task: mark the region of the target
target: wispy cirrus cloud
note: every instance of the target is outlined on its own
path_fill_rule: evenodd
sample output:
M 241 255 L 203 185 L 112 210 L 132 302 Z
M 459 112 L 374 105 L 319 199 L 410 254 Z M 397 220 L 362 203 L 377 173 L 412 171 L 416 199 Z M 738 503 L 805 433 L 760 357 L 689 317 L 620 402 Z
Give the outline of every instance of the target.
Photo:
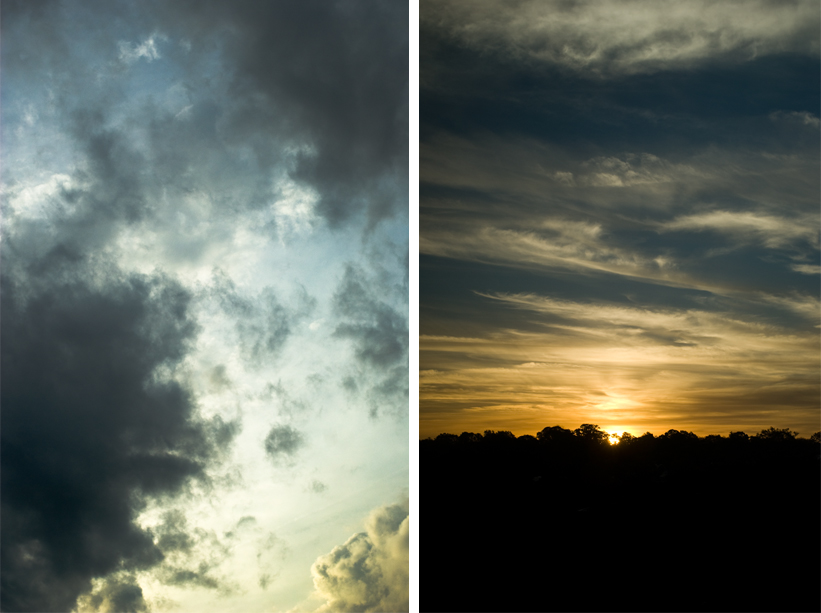
M 703 0 L 688 0 L 671 5 L 634 0 L 626 2 L 605 1 L 542 2 L 532 1 L 500 3 L 451 0 L 445 2 L 423 2 L 420 13 L 425 27 L 442 30 L 465 45 L 478 51 L 506 54 L 521 62 L 545 63 L 606 76 L 652 72 L 693 67 L 718 60 L 743 61 L 762 55 L 787 52 L 812 54 L 818 51 L 817 33 L 814 28 L 819 16 L 818 5 L 812 2 L 793 2 L 786 6 L 763 1 L 734 1 L 717 4 Z
M 789 218 L 751 212 L 714 210 L 703 213 L 679 217 L 667 222 L 662 223 L 660 227 L 662 231 L 679 231 L 683 230 L 702 231 L 714 231 L 728 235 L 737 242 L 756 241 L 769 248 L 783 248 L 795 243 L 805 243 L 817 249 L 819 242 L 819 231 L 814 225 L 815 219 L 811 216 L 800 218 Z

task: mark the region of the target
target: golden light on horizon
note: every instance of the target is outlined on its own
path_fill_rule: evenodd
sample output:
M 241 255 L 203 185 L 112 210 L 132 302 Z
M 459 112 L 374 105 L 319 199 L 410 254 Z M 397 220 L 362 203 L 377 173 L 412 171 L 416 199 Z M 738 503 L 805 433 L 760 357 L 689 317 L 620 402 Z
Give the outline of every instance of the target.
M 692 308 L 645 308 L 564 301 L 528 294 L 495 294 L 482 296 L 514 308 L 509 324 L 485 335 L 451 326 L 448 335 L 420 335 L 420 437 L 433 436 L 443 432 L 482 431 L 487 428 L 512 431 L 516 434 L 532 434 L 551 424 L 573 429 L 582 423 L 595 423 L 608 432 L 624 429 L 637 436 L 644 432 L 660 434 L 674 427 L 702 435 L 740 430 L 753 432 L 771 426 L 811 429 L 816 417 L 818 351 L 813 339 L 798 337 L 789 330 Z M 518 331 L 513 324 L 524 314 L 545 326 Z

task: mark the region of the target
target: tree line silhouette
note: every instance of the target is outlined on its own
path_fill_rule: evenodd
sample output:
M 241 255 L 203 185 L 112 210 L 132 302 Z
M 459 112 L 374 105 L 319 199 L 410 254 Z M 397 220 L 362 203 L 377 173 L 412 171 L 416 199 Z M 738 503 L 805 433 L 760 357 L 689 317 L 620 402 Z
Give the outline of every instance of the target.
M 506 430 L 442 435 L 420 441 L 420 606 L 422 611 L 821 611 L 821 432 L 804 439 L 788 429 L 769 428 L 751 436 L 741 432 L 701 437 L 685 430 L 669 430 L 661 436 L 624 434 L 611 446 L 610 435 L 591 423 L 572 430 L 556 426 L 518 437 Z

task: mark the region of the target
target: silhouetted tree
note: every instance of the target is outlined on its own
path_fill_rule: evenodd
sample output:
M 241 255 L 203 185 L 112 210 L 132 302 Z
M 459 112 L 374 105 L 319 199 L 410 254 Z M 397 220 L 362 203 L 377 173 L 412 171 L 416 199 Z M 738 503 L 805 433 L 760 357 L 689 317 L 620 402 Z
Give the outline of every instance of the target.
M 551 442 L 560 442 L 572 440 L 573 436 L 573 432 L 559 426 L 553 426 L 551 427 L 546 427 L 535 435 L 539 441 L 550 443 Z
M 459 437 L 460 443 L 475 443 L 480 442 L 483 438 L 481 434 L 474 433 L 468 432 L 463 432 Z
M 629 444 L 637 439 L 634 436 L 628 432 L 623 432 L 619 437 L 619 444 Z
M 697 440 L 698 436 L 694 433 L 683 430 L 679 431 L 680 430 L 670 429 L 659 437 L 661 439 L 680 441 L 689 440 L 687 441 Z
M 480 611 L 609 610 L 697 610 L 705 602 L 726 611 L 821 610 L 821 557 L 819 553 L 821 508 L 819 454 L 820 432 L 806 441 L 787 429 L 770 428 L 751 438 L 741 431 L 701 438 L 685 430 L 671 430 L 660 436 L 622 434 L 619 445 L 606 445 L 608 435 L 594 424 L 583 424 L 574 432 L 558 426 L 543 428 L 535 437 L 489 430 L 483 434 L 444 435 L 420 442 L 420 584 L 420 610 Z M 629 549 L 620 549 L 612 565 L 590 554 L 601 549 L 602 534 L 629 534 Z M 710 544 L 690 555 L 659 543 L 658 535 L 673 531 L 682 542 Z M 781 531 L 786 524 L 804 539 L 759 539 L 753 535 Z M 546 596 L 539 587 L 546 577 L 563 588 Z M 477 539 L 474 527 L 478 525 L 505 538 Z M 618 590 L 640 576 L 645 589 L 625 593 Z M 460 555 L 458 564 L 440 551 L 443 541 Z M 455 597 L 449 594 L 454 581 L 469 588 Z M 535 563 L 529 552 L 550 552 Z
M 791 432 L 789 428 L 779 429 L 772 427 L 761 431 L 756 437 L 756 438 L 764 440 L 779 441 L 794 440 L 798 433 L 799 432 Z
M 595 443 L 606 443 L 609 438 L 609 433 L 602 431 L 598 425 L 590 424 L 582 424 L 580 427 L 573 431 L 573 435 L 581 439 Z
M 442 433 L 437 436 L 435 440 L 439 443 L 448 444 L 453 444 L 457 443 L 459 439 L 456 435 L 447 433 Z

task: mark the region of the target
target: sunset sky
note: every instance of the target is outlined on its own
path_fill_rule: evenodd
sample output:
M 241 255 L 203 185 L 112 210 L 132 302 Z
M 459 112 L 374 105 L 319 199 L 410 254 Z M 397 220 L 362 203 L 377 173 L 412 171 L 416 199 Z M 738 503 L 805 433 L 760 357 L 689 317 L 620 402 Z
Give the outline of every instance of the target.
M 7 0 L 2 3 L 2 602 L 3 611 L 173 611 L 178 612 L 396 610 L 408 609 L 409 382 L 408 5 L 402 2 Z
M 594 423 L 609 431 L 661 433 L 674 427 L 704 434 L 787 426 L 806 437 L 819 428 L 819 4 L 815 1 L 573 1 L 569 2 L 422 0 L 420 14 L 420 437 L 496 428 L 531 435 L 546 426 Z

